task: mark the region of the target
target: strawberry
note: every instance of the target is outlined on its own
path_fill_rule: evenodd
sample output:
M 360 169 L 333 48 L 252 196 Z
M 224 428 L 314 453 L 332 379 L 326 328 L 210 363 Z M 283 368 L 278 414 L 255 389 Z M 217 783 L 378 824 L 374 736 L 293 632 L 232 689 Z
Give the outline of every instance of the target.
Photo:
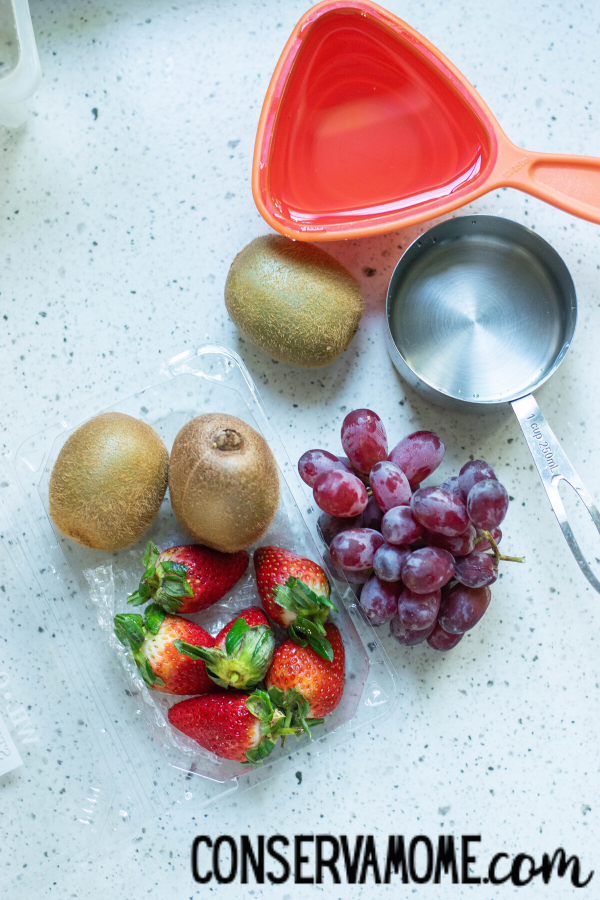
M 221 649 L 225 649 L 225 641 L 228 634 L 232 627 L 238 619 L 243 617 L 248 626 L 252 627 L 262 625 L 268 626 L 269 623 L 264 611 L 259 606 L 253 606 L 242 610 L 229 622 L 225 625 L 217 635 L 215 639 L 215 646 Z
M 161 692 L 182 695 L 201 694 L 215 690 L 214 682 L 207 675 L 205 663 L 201 659 L 192 660 L 178 652 L 174 644 L 180 640 L 207 647 L 214 646 L 214 638 L 200 626 L 179 616 L 167 614 L 159 605 L 151 604 L 145 609 L 145 618 L 138 614 L 121 614 L 114 617 L 115 633 L 121 643 L 131 648 L 136 663 L 147 686 Z
M 267 545 L 256 550 L 254 556 L 258 591 L 266 612 L 272 620 L 288 630 L 289 637 L 303 645 L 307 644 L 326 659 L 332 660 L 331 648 L 325 637 L 324 624 L 331 609 L 337 611 L 330 598 L 331 588 L 324 571 L 317 563 L 285 549 Z
M 223 758 L 245 762 L 260 763 L 274 748 L 279 737 L 292 733 L 300 733 L 301 728 L 285 727 L 285 715 L 274 707 L 268 694 L 260 689 L 251 694 L 242 692 L 218 693 L 188 699 L 178 703 L 169 709 L 168 716 L 170 723 L 176 728 L 192 738 L 204 748 Z
M 333 652 L 333 660 L 330 662 L 324 659 L 309 646 L 300 646 L 292 640 L 285 640 L 276 651 L 273 662 L 265 680 L 272 701 L 287 711 L 292 711 L 291 723 L 302 725 L 307 716 L 314 717 L 322 717 L 333 711 L 341 701 L 344 685 L 344 668 L 345 654 L 343 642 L 338 628 L 332 623 L 327 623 L 324 628 Z
M 259 607 L 250 607 L 240 613 L 224 627 L 216 638 L 214 647 L 194 646 L 191 641 L 175 640 L 175 646 L 179 652 L 191 658 L 205 660 L 208 676 L 220 687 L 242 689 L 254 686 L 263 679 L 272 662 L 275 648 L 275 638 L 264 613 Z
M 128 599 L 128 603 L 135 606 L 143 604 L 151 599 L 170 613 L 194 613 L 211 605 L 228 593 L 244 573 L 249 563 L 249 555 L 245 549 L 234 553 L 225 553 L 200 545 L 190 545 L 176 546 L 160 552 L 153 542 L 149 541 L 143 554 L 142 561 L 146 569 L 138 588 Z

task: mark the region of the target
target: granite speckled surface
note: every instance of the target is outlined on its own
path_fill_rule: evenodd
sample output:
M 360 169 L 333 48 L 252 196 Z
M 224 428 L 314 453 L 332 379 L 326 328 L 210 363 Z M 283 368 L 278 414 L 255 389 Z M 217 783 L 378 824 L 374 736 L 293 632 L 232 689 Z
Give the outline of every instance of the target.
M 398 673 L 400 700 L 392 719 L 318 758 L 305 753 L 294 767 L 255 789 L 202 811 L 185 802 L 147 822 L 142 832 L 101 859 L 96 855 L 50 867 L 34 893 L 42 898 L 97 898 L 101 892 L 127 897 L 309 897 L 321 892 L 334 897 L 398 896 L 399 886 L 195 885 L 188 860 L 195 834 L 373 834 L 384 843 L 389 835 L 481 834 L 481 859 L 501 851 L 540 854 L 562 847 L 581 856 L 585 872 L 598 867 L 599 692 L 599 598 L 585 582 L 565 546 L 510 410 L 486 418 L 462 416 L 432 407 L 401 383 L 383 349 L 385 288 L 396 261 L 421 228 L 326 247 L 362 282 L 368 309 L 349 351 L 327 369 L 302 371 L 275 362 L 239 338 L 223 307 L 223 285 L 230 262 L 242 245 L 267 230 L 252 201 L 249 178 L 255 128 L 270 74 L 290 30 L 309 4 L 295 0 L 258 2 L 31 0 L 31 10 L 44 75 L 26 128 L 1 134 L 0 372 L 3 400 L 0 439 L 5 449 L 88 398 L 135 382 L 136 373 L 207 341 L 231 346 L 244 358 L 292 460 L 312 446 L 338 450 L 337 433 L 346 412 L 360 405 L 376 409 L 386 423 L 391 444 L 417 428 L 435 429 L 448 447 L 441 474 L 450 475 L 472 454 L 494 465 L 512 497 L 503 546 L 526 556 L 525 566 L 506 569 L 493 590 L 493 603 L 480 625 L 447 656 L 382 640 Z M 388 0 L 387 5 L 438 46 L 475 85 L 511 139 L 526 148 L 600 155 L 598 83 L 600 8 L 596 2 L 449 3 Z M 600 499 L 596 444 L 600 432 L 598 342 L 600 323 L 600 229 L 517 192 L 504 190 L 479 199 L 468 211 L 506 216 L 534 228 L 562 255 L 575 281 L 580 308 L 577 336 L 562 368 L 538 394 L 540 406 L 593 495 Z M 441 885 L 435 896 L 508 896 L 517 889 Z M 20 586 L 8 579 L 11 625 L 18 620 Z M 571 896 L 572 887 L 557 880 L 541 890 L 546 897 Z M 60 844 L 55 822 L 47 821 L 48 834 Z M 315 521 L 308 490 L 304 510 Z M 407 897 L 428 889 L 406 885 Z M 600 556 L 590 538 L 589 556 Z

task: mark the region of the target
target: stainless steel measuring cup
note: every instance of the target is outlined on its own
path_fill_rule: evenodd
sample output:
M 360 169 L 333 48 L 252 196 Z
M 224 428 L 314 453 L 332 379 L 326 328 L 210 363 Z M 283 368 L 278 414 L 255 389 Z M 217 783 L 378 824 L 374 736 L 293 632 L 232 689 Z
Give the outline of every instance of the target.
M 397 263 L 387 293 L 387 337 L 389 354 L 398 372 L 417 391 L 435 403 L 464 411 L 487 412 L 508 401 L 517 417 L 553 509 L 569 547 L 590 584 L 600 593 L 600 583 L 589 567 L 571 529 L 558 488 L 563 479 L 577 492 L 600 533 L 600 512 L 544 418 L 532 395 L 559 367 L 573 339 L 577 312 L 575 289 L 569 271 L 557 252 L 534 232 L 509 220 L 492 216 L 465 216 L 443 222 L 416 239 Z

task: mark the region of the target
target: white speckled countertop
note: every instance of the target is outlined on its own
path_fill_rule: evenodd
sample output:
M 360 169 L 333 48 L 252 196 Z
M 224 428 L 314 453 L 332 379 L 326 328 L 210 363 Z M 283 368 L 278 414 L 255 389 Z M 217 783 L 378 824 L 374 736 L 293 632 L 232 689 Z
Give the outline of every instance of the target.
M 243 356 L 292 460 L 312 446 L 336 450 L 340 423 L 351 408 L 369 406 L 383 417 L 392 443 L 421 427 L 439 432 L 447 446 L 444 478 L 473 454 L 492 463 L 513 497 L 502 545 L 527 557 L 525 566 L 506 570 L 493 589 L 493 604 L 479 626 L 448 655 L 383 641 L 399 676 L 400 701 L 391 719 L 316 759 L 309 757 L 263 785 L 201 812 L 186 804 L 146 823 L 143 833 L 105 857 L 64 861 L 34 887 L 37 898 L 187 897 L 312 897 L 318 890 L 335 897 L 398 897 L 398 885 L 280 886 L 194 884 L 188 858 L 196 834 L 373 834 L 384 843 L 389 835 L 482 835 L 480 854 L 529 852 L 537 859 L 561 846 L 581 857 L 584 871 L 600 867 L 597 848 L 599 743 L 600 600 L 577 570 L 548 505 L 511 412 L 485 418 L 461 416 L 433 407 L 402 384 L 384 350 L 384 300 L 387 281 L 400 254 L 421 228 L 326 247 L 362 282 L 368 306 L 359 331 L 348 351 L 328 369 L 300 370 L 276 363 L 239 337 L 223 305 L 223 284 L 232 258 L 251 238 L 268 231 L 252 201 L 249 178 L 256 124 L 270 74 L 293 25 L 310 4 L 296 0 L 128 0 L 31 0 L 31 9 L 44 77 L 25 128 L 1 132 L 0 368 L 3 403 L 0 439 L 5 448 L 87 398 L 135 379 L 137 371 L 208 342 L 229 345 Z M 598 85 L 600 8 L 597 2 L 577 3 L 387 0 L 386 6 L 437 45 L 477 88 L 511 139 L 526 148 L 600 156 Z M 518 192 L 504 190 L 479 199 L 468 211 L 505 216 L 532 227 L 555 247 L 573 274 L 580 308 L 577 337 L 560 371 L 537 394 L 542 409 L 592 493 L 600 498 L 596 442 L 600 433 L 598 333 L 600 326 L 600 229 Z M 544 897 L 570 896 L 571 886 L 558 880 L 540 888 Z M 445 884 L 435 889 L 438 898 L 457 898 L 471 888 Z M 477 896 L 506 897 L 517 889 L 481 886 Z M 406 896 L 428 892 L 414 884 L 403 887 Z M 313 506 L 307 489 L 305 511 Z

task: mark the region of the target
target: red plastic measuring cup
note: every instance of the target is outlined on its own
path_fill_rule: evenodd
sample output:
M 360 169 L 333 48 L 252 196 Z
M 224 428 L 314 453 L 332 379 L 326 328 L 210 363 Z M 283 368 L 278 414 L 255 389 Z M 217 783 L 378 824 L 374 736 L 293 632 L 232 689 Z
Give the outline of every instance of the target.
M 390 231 L 444 214 L 502 186 L 518 188 L 582 218 L 600 223 L 600 158 L 530 152 L 514 145 L 504 134 L 477 92 L 444 55 L 406 23 L 378 6 L 364 0 L 327 0 L 311 8 L 298 22 L 278 62 L 264 101 L 255 145 L 252 184 L 254 198 L 263 217 L 276 230 L 296 240 L 334 240 Z

